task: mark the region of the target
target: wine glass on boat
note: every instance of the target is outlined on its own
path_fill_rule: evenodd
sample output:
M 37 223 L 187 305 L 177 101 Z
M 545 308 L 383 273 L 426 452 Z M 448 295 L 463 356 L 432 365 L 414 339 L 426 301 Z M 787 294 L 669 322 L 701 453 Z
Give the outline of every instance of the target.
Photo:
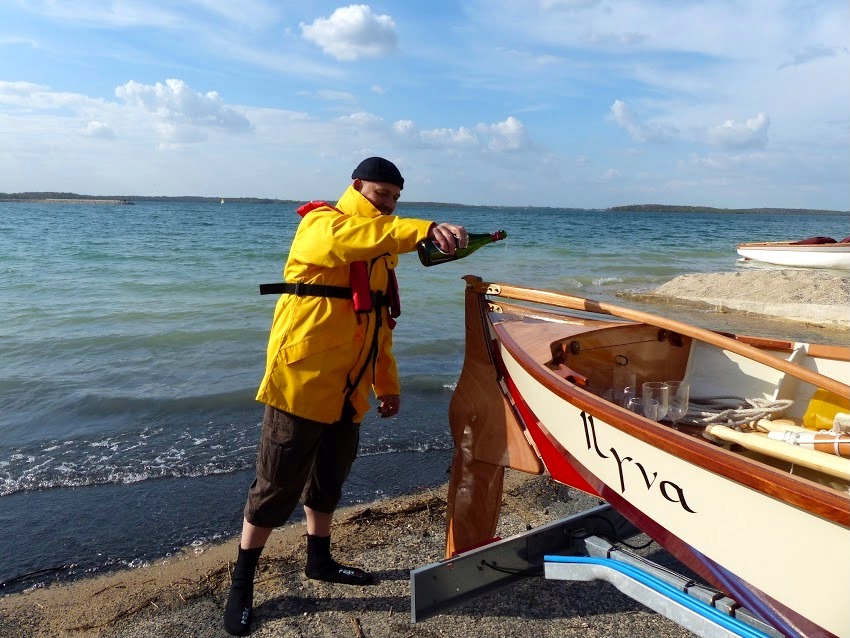
M 657 416 L 657 420 L 663 419 L 667 414 L 669 403 L 669 388 L 667 384 L 663 382 L 645 382 L 642 386 L 642 398 L 645 400 L 654 400 L 658 403 Z
M 637 391 L 636 386 L 632 385 L 633 386 L 626 386 L 623 388 L 622 405 L 627 408 L 629 400 L 637 396 Z
M 683 381 L 667 381 L 668 391 L 668 404 L 667 417 L 675 426 L 681 418 L 687 414 L 689 406 L 689 384 Z
M 632 397 L 628 399 L 626 406 L 630 411 L 640 414 L 642 414 L 651 420 L 656 421 L 658 420 L 658 413 L 659 405 L 657 401 L 650 398 L 636 397 Z

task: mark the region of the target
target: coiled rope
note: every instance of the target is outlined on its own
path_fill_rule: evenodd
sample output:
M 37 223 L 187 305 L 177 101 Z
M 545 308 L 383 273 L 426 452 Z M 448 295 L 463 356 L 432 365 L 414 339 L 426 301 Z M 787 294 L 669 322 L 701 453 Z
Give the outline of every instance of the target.
M 733 427 L 738 427 L 746 425 L 763 418 L 767 418 L 783 412 L 793 404 L 793 400 L 781 400 L 751 399 L 734 396 L 715 396 L 711 397 L 690 397 L 688 412 L 677 422 L 681 424 L 701 426 L 717 424 Z

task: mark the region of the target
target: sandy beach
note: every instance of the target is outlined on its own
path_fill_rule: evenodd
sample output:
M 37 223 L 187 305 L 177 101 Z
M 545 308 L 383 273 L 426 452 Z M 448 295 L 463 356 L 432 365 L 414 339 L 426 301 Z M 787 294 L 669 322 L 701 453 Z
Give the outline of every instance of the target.
M 250 635 L 275 637 L 422 638 L 462 635 L 513 638 L 532 636 L 687 636 L 691 633 L 625 597 L 610 585 L 595 583 L 564 583 L 532 578 L 500 592 L 486 596 L 415 625 L 410 622 L 409 571 L 443 559 L 445 535 L 445 485 L 422 493 L 338 511 L 333 534 L 334 550 L 340 558 L 373 571 L 380 581 L 372 587 L 352 587 L 307 580 L 303 575 L 305 525 L 293 523 L 274 532 L 261 561 L 255 593 L 255 629 Z M 188 549 L 184 556 L 67 585 L 53 586 L 0 599 L 0 634 L 7 638 L 74 636 L 78 638 L 205 637 L 226 636 L 221 619 L 237 542 L 235 538 L 197 554 Z M 548 477 L 508 472 L 499 535 L 506 537 L 597 505 L 600 501 L 552 482 Z M 661 562 L 672 559 L 660 552 L 651 557 Z
M 757 270 L 702 274 L 691 274 L 679 276 L 657 288 L 644 298 L 690 303 L 702 306 L 708 306 L 719 312 L 735 312 L 783 319 L 791 321 L 836 328 L 850 328 L 850 278 L 814 270 L 792 269 L 761 269 Z
M 513 638 L 529 636 L 687 636 L 691 633 L 629 599 L 607 584 L 549 582 L 532 577 L 506 590 L 486 596 L 415 625 L 410 622 L 410 571 L 444 558 L 446 485 L 422 492 L 338 511 L 335 521 L 332 546 L 338 558 L 374 572 L 380 581 L 367 589 L 311 581 L 302 576 L 306 528 L 300 522 L 276 530 L 261 560 L 255 597 L 255 636 L 367 637 L 420 638 L 460 635 Z M 147 636 L 224 636 L 221 618 L 238 539 L 231 539 L 218 545 L 187 549 L 184 554 L 144 566 L 67 584 L 38 588 L 0 598 L 0 635 L 10 638 L 72 636 L 78 638 L 133 638 Z M 850 279 L 811 271 L 760 270 L 756 271 L 679 276 L 652 293 L 660 300 L 672 298 L 706 304 L 724 303 L 726 311 L 769 314 L 784 319 L 850 327 Z M 597 505 L 598 500 L 556 484 L 545 476 L 532 476 L 508 471 L 499 536 L 506 537 Z M 653 545 L 646 550 L 656 562 L 672 564 L 673 559 Z

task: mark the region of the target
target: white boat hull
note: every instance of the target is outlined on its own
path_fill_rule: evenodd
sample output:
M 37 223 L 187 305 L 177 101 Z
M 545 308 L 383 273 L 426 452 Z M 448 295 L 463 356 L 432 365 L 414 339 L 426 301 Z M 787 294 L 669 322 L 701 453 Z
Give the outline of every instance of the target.
M 737 253 L 747 259 L 778 265 L 793 267 L 820 268 L 845 270 L 850 268 L 850 244 L 837 244 L 816 244 L 806 245 L 784 244 L 742 244 L 737 247 Z
M 602 482 L 607 490 L 601 495 L 611 502 L 621 499 L 647 519 L 640 526 L 652 525 L 723 567 L 724 571 L 823 627 L 837 636 L 850 636 L 850 590 L 846 587 L 850 568 L 850 552 L 838 550 L 830 553 L 828 574 L 822 562 L 813 559 L 813 547 L 850 548 L 849 529 L 782 502 L 651 445 L 583 411 L 541 385 L 501 345 L 501 351 L 506 370 L 543 429 L 572 457 L 571 463 Z

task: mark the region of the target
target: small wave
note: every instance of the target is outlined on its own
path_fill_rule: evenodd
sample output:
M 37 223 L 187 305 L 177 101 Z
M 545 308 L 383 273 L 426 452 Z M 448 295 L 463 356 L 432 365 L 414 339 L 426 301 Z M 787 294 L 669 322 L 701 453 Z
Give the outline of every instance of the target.
M 463 351 L 464 344 L 462 339 L 453 339 L 437 338 L 405 343 L 394 344 L 394 351 L 398 357 L 409 357 L 421 355 L 426 355 L 434 357 L 449 355 L 453 355 Z
M 78 438 L 61 441 L 49 441 L 13 451 L 0 467 L 0 497 L 22 492 L 62 488 L 73 488 L 106 484 L 133 484 L 152 479 L 201 477 L 235 472 L 254 466 L 259 423 L 252 427 L 236 424 L 223 425 L 207 422 L 199 431 L 176 431 L 168 428 L 146 429 L 140 432 L 119 434 L 97 439 Z
M 361 449 L 357 456 L 368 457 L 404 453 L 420 453 L 444 451 L 449 451 L 454 449 L 451 439 L 447 441 L 443 440 L 439 440 L 416 442 L 404 445 L 392 445 L 378 446 L 371 448 Z
M 211 409 L 240 408 L 254 405 L 255 388 L 251 387 L 239 390 L 215 393 L 190 395 L 174 397 L 164 396 L 115 395 L 111 396 L 89 392 L 85 392 L 72 398 L 75 411 L 84 415 L 97 415 L 123 413 L 146 412 L 153 410 L 170 413 L 194 412 L 200 409 L 207 411 Z
M 446 375 L 444 374 L 409 374 L 402 376 L 401 380 L 402 390 L 403 394 L 410 393 L 422 394 L 441 393 L 447 390 L 453 391 L 457 381 L 457 374 Z
M 623 279 L 619 277 L 602 277 L 593 280 L 592 284 L 599 286 L 607 284 L 616 283 L 623 283 Z

